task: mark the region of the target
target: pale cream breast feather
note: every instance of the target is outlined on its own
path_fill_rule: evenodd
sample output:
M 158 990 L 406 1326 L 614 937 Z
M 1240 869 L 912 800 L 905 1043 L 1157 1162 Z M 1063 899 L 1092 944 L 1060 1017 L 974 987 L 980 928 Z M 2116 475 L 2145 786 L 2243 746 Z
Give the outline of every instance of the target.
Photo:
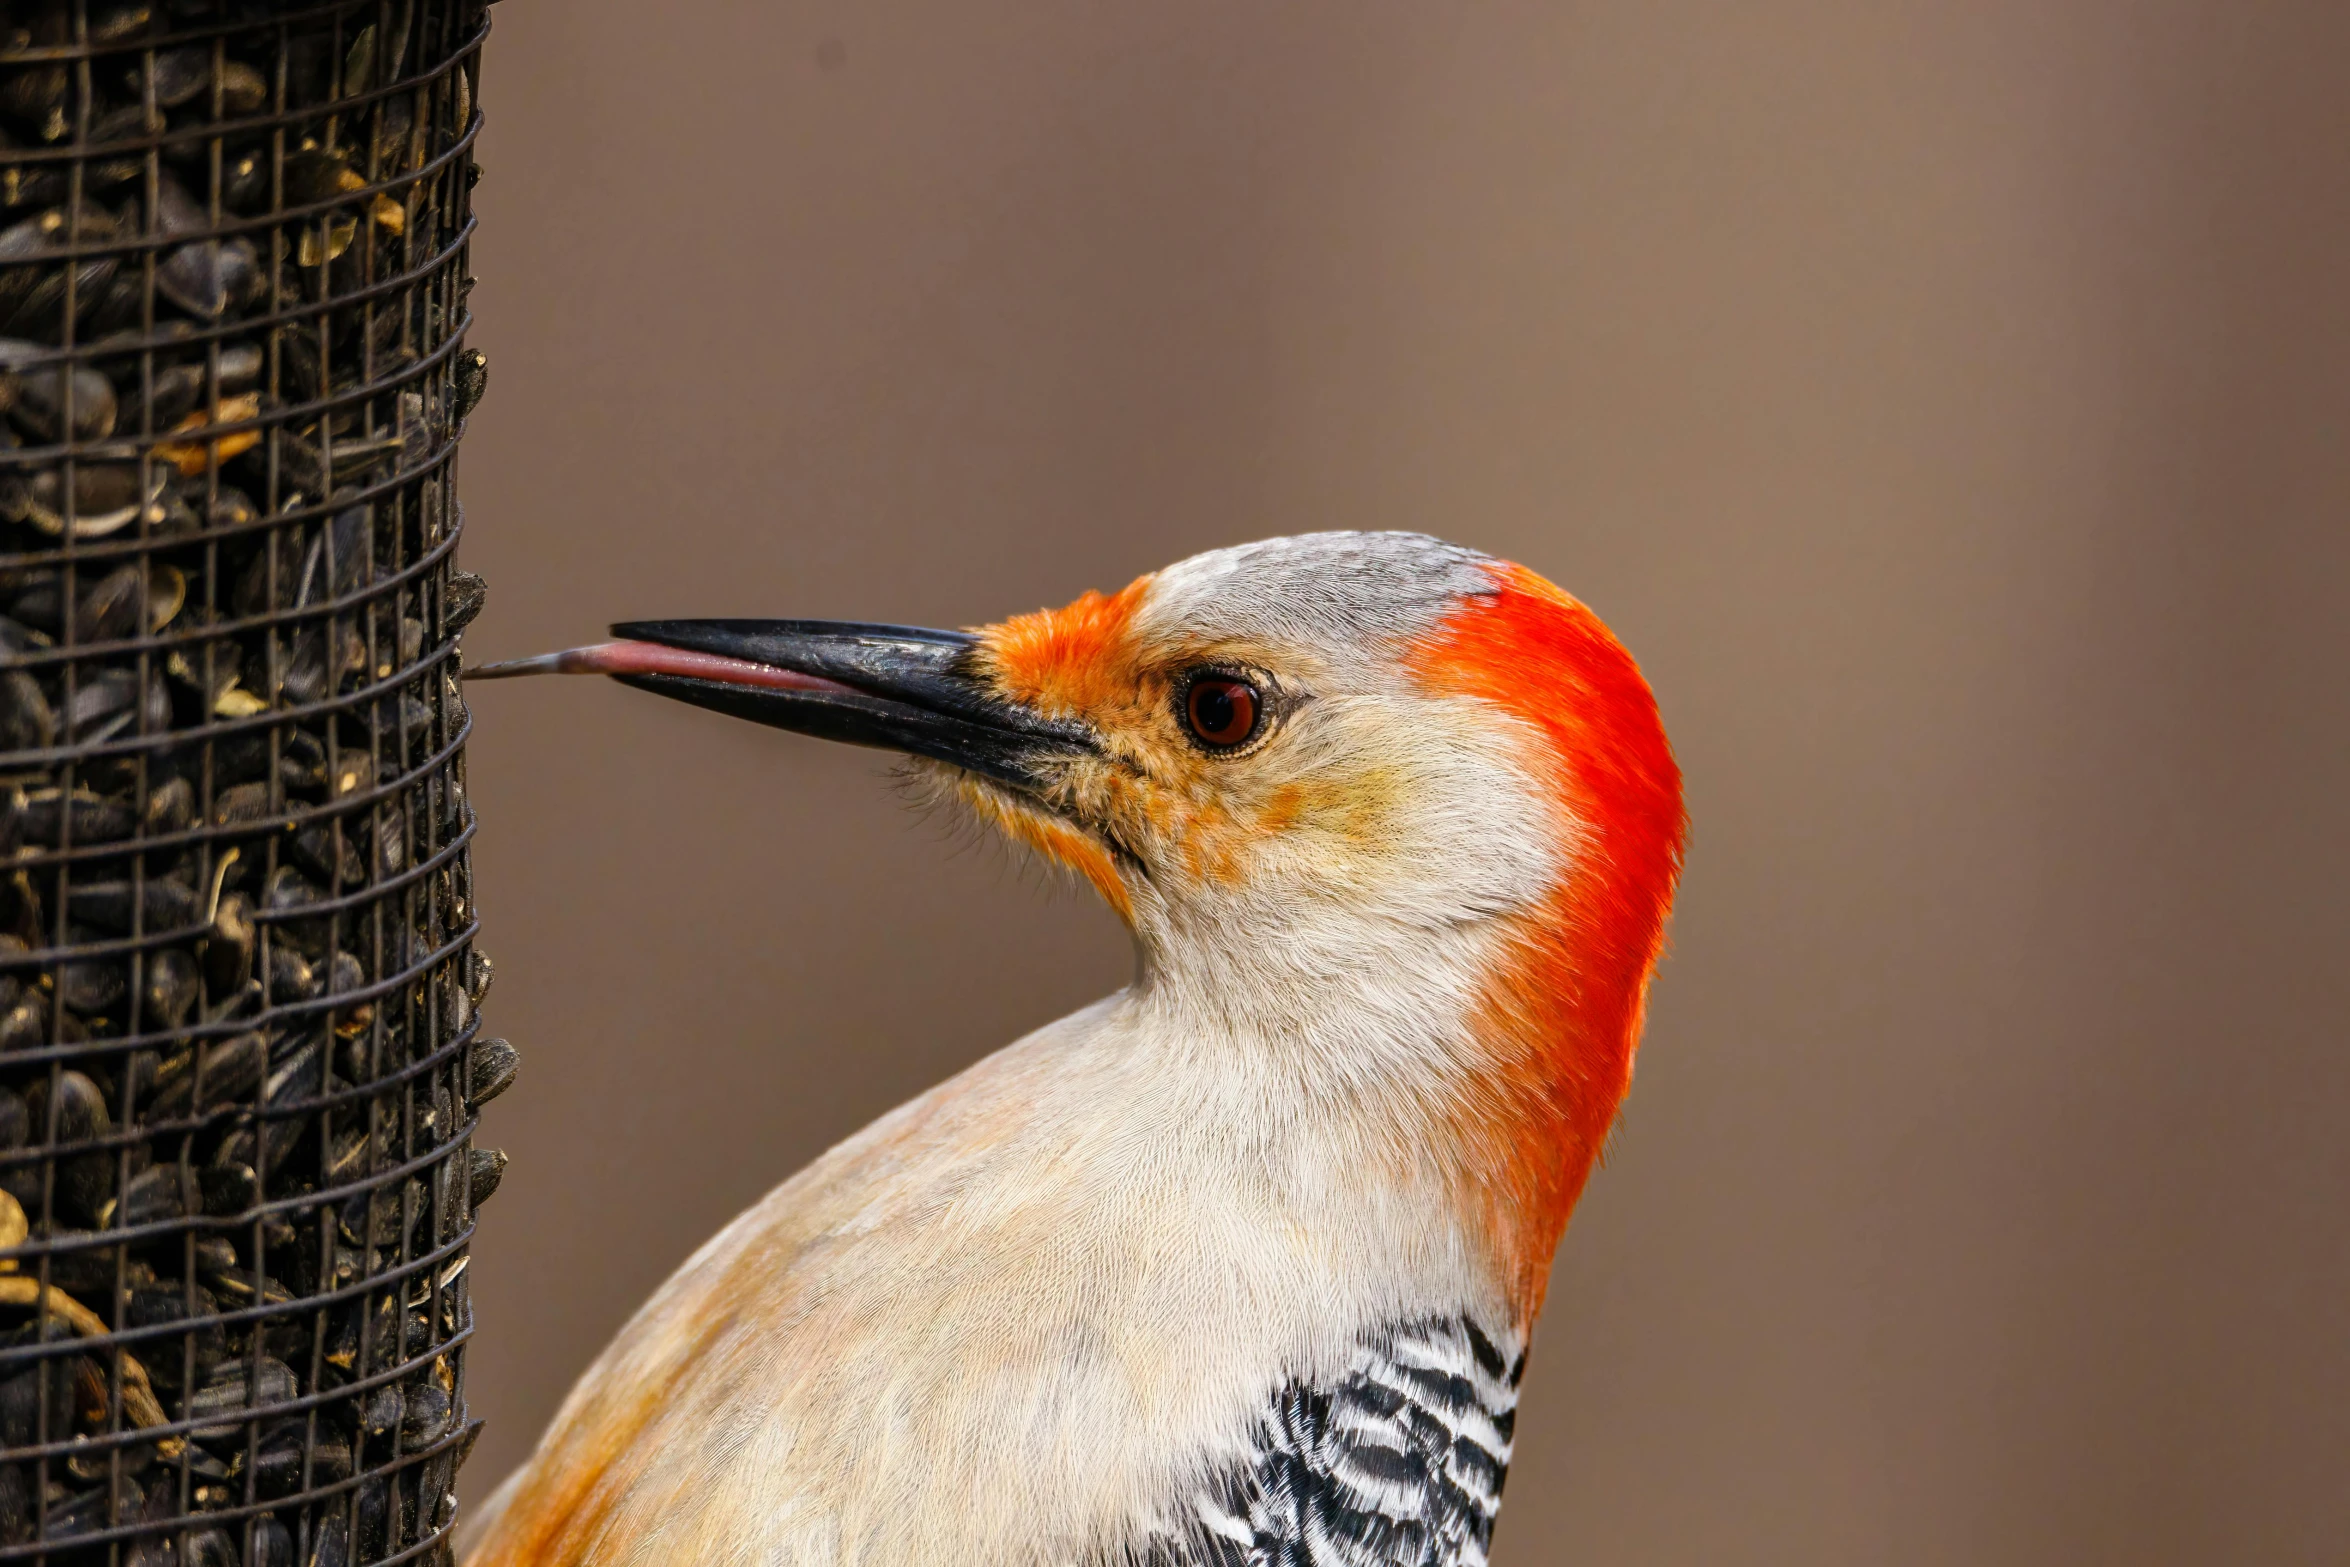
M 1396 1160 L 1396 1105 L 1300 1107 L 1277 1128 L 1246 1112 L 1215 1049 L 1172 1050 L 1148 1035 L 1162 1015 L 1128 992 L 1042 1030 L 872 1125 L 749 1210 L 687 1263 L 589 1373 L 541 1453 L 551 1465 L 586 1434 L 571 1428 L 614 1383 L 663 1384 L 665 1368 L 687 1367 L 636 1439 L 628 1494 L 613 1507 L 608 1536 L 619 1561 L 1026 1561 L 1144 1530 L 1209 1464 L 1241 1454 L 1267 1398 L 1289 1377 L 1335 1373 L 1367 1328 L 1429 1312 L 1469 1310 L 1507 1330 L 1511 1311 L 1490 1264 L 1459 1224 L 1446 1172 Z

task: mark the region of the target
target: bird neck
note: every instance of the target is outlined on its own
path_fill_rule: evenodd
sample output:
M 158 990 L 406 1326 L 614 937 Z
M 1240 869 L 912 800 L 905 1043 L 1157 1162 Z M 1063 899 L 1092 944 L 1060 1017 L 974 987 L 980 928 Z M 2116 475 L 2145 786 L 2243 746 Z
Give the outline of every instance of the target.
M 1539 1309 L 1555 1248 L 1627 1090 L 1649 964 L 1591 950 L 1581 938 L 1577 890 L 1572 882 L 1541 907 L 1435 929 L 1357 920 L 1343 927 L 1251 933 L 1169 931 L 1143 943 L 1133 999 L 1159 1048 L 1184 1054 L 1232 1111 L 1282 1138 L 1320 1138 L 1336 1157 L 1384 1163 L 1398 1184 L 1440 1183 L 1467 1239 L 1485 1254 L 1527 1323 Z

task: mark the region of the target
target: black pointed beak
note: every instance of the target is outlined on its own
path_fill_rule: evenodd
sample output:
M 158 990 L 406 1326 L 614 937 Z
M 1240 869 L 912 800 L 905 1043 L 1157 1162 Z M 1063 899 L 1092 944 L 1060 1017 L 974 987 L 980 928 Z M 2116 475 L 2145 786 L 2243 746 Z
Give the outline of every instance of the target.
M 1042 717 L 989 694 L 971 669 L 972 635 L 963 632 L 845 622 L 721 619 L 631 622 L 613 626 L 614 642 L 469 670 L 469 680 L 547 673 L 605 674 L 645 690 L 752 721 L 821 738 L 934 758 L 1025 790 L 1040 783 L 1038 765 L 1052 756 L 1090 753 L 1094 743 L 1080 726 Z

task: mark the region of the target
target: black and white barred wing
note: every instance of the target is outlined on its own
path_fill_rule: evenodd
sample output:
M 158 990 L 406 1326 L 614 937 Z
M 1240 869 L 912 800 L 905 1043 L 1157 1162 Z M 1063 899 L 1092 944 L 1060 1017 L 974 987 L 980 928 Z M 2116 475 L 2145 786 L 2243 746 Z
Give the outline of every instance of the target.
M 1397 1329 L 1363 1345 L 1345 1376 L 1331 1386 L 1289 1385 L 1261 1425 L 1256 1453 L 1199 1503 L 1193 1538 L 1151 1554 L 1157 1567 L 1483 1567 L 1510 1455 L 1522 1354 L 1507 1355 L 1472 1322 L 1456 1317 Z

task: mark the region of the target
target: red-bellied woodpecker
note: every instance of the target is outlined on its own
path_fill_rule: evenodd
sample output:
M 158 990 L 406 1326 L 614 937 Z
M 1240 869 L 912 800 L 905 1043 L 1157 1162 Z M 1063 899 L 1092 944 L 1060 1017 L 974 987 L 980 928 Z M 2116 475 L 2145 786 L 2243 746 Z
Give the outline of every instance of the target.
M 965 633 L 808 621 L 664 621 L 615 627 L 624 640 L 480 672 L 589 671 L 785 729 L 898 750 L 987 820 L 1090 881 L 1130 925 L 1141 961 L 1129 988 L 1021 1040 L 868 1127 L 775 1190 L 687 1261 L 582 1378 L 530 1460 L 475 1520 L 469 1567 L 646 1567 L 669 1563 L 869 1567 L 1443 1567 L 1484 1561 L 1510 1453 L 1517 1385 L 1555 1247 L 1625 1094 L 1684 839 L 1679 772 L 1636 664 L 1588 609 L 1528 570 L 1419 535 L 1329 532 L 1210 552 L 1103 595 Z

